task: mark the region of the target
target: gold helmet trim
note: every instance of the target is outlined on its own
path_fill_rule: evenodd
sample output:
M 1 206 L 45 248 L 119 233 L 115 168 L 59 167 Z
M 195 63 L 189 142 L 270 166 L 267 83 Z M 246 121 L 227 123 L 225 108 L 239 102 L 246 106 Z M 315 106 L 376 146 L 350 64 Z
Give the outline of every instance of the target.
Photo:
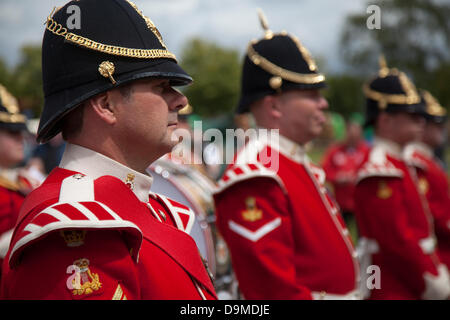
M 178 113 L 180 115 L 189 115 L 193 113 L 193 108 L 188 102 L 188 104 L 179 110 Z
M 280 77 L 285 80 L 297 83 L 314 84 L 319 83 L 325 81 L 325 76 L 321 74 L 303 74 L 291 71 L 278 66 L 262 56 L 257 53 L 253 46 L 255 42 L 251 42 L 247 49 L 247 54 L 249 58 L 253 63 L 272 75 Z
M 247 54 L 250 60 L 256 65 L 260 67 L 267 72 L 275 76 L 271 78 L 271 87 L 275 89 L 281 87 L 282 83 L 281 79 L 287 80 L 296 83 L 313 84 L 319 83 L 325 81 L 325 76 L 321 74 L 304 74 L 291 71 L 278 66 L 256 52 L 253 46 L 259 41 L 254 40 L 249 43 L 247 50 Z M 312 58 L 308 50 L 303 46 L 298 38 L 292 35 L 289 35 L 285 30 L 280 33 L 274 34 L 269 28 L 267 20 L 262 10 L 258 8 L 258 15 L 260 23 L 265 33 L 263 40 L 270 40 L 276 35 L 289 36 L 294 43 L 295 43 L 303 58 L 306 62 L 310 71 L 317 71 L 317 66 L 315 62 Z
M 64 37 L 66 41 L 77 45 L 83 47 L 93 50 L 112 55 L 128 57 L 145 59 L 168 58 L 176 61 L 176 56 L 167 50 L 159 49 L 142 49 L 122 47 L 100 43 L 90 39 L 70 32 L 64 27 L 53 19 L 54 12 L 59 10 L 59 8 L 54 8 L 48 17 L 46 23 L 46 29 L 56 35 Z M 127 1 L 138 13 L 145 21 L 148 27 L 156 36 L 163 47 L 166 48 L 166 47 L 159 32 L 153 23 L 138 10 L 135 4 L 127 0 Z
M 155 35 L 158 39 L 161 45 L 166 49 L 168 48 L 166 46 L 159 31 L 153 22 L 139 10 L 135 3 L 129 0 L 126 0 L 135 10 L 144 20 L 147 26 Z
M 433 116 L 437 116 L 441 117 L 446 115 L 447 113 L 446 109 L 441 106 L 437 100 L 431 94 L 431 93 L 426 90 L 421 90 L 421 92 L 425 101 L 426 105 L 426 111 L 429 115 Z
M 0 85 L 0 99 L 2 104 L 7 110 L 7 112 L 0 111 L 0 121 L 7 123 L 25 123 L 26 119 L 25 115 L 19 113 L 19 106 L 16 98 L 10 93 L 8 91 L 3 85 Z
M 11 114 L 4 112 L 0 112 L 0 122 L 9 123 L 26 123 L 26 118 L 24 115 L 20 114 Z
M 399 77 L 400 84 L 405 93 L 406 94 L 390 94 L 382 93 L 378 91 L 371 89 L 367 83 L 363 85 L 363 91 L 366 97 L 373 100 L 377 101 L 380 109 L 385 110 L 388 104 L 406 104 L 410 105 L 419 103 L 421 99 L 414 84 L 411 81 L 404 72 L 402 72 L 395 68 L 388 68 L 386 61 L 382 54 L 379 59 L 379 64 L 380 68 L 378 74 L 379 77 L 384 78 L 390 75 Z

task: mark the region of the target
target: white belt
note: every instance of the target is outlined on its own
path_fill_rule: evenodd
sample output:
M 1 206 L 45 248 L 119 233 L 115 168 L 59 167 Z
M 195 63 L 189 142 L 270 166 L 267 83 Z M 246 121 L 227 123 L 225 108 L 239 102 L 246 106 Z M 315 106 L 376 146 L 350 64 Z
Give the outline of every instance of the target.
M 367 299 L 370 295 L 370 291 L 367 286 L 368 273 L 367 272 L 368 268 L 372 265 L 372 255 L 379 252 L 380 250 L 379 246 L 376 240 L 363 237 L 361 237 L 358 242 L 357 249 L 360 258 L 359 261 L 360 262 L 361 278 L 359 285 L 360 294 L 362 299 Z
M 364 256 L 364 254 L 371 254 L 379 252 L 379 246 L 376 240 L 374 239 L 370 239 L 362 237 L 358 243 L 358 249 L 360 256 Z M 426 238 L 421 239 L 418 243 L 422 250 L 425 254 L 430 254 L 434 252 L 435 250 L 436 245 L 436 241 L 435 237 L 431 236 Z
M 420 240 L 419 243 L 419 245 L 424 253 L 426 254 L 430 254 L 434 252 L 435 251 L 436 243 L 436 239 L 433 237 L 431 236 Z
M 0 258 L 2 258 L 3 259 L 6 255 L 9 248 L 10 242 L 11 241 L 14 229 L 14 228 L 3 233 L 0 237 Z
M 351 291 L 346 294 L 331 294 L 324 292 L 313 292 L 311 293 L 314 300 L 361 300 L 361 295 L 359 290 L 357 289 Z

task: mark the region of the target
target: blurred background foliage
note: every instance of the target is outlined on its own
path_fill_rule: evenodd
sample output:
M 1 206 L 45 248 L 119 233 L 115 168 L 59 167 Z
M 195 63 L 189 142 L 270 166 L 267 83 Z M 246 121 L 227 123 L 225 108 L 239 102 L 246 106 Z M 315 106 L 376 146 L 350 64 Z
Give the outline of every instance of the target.
M 239 52 L 235 50 L 220 47 L 212 42 L 198 38 L 193 38 L 186 43 L 180 61 L 181 66 L 191 75 L 194 80 L 193 84 L 184 89 L 184 93 L 189 99 L 190 104 L 194 107 L 195 112 L 202 116 L 209 117 L 220 115 L 224 113 L 232 113 L 237 104 L 239 92 L 241 67 Z
M 365 78 L 376 73 L 377 63 L 379 55 L 384 53 L 389 67 L 396 67 L 407 73 L 413 80 L 417 87 L 427 89 L 439 100 L 442 105 L 448 109 L 450 105 L 450 91 L 448 87 L 450 79 L 450 1 L 433 0 L 375 0 L 366 3 L 379 6 L 381 10 L 381 29 L 375 29 L 371 30 L 366 27 L 367 13 L 348 16 L 341 33 L 340 44 L 340 55 L 347 65 L 349 74 Z
M 29 117 L 38 117 L 42 109 L 44 98 L 42 84 L 41 55 L 41 46 L 26 45 L 21 48 L 21 57 L 19 63 L 12 68 L 8 68 L 4 60 L 0 58 L 0 83 L 4 84 L 13 95 L 19 100 L 19 104 L 22 110 L 26 112 Z

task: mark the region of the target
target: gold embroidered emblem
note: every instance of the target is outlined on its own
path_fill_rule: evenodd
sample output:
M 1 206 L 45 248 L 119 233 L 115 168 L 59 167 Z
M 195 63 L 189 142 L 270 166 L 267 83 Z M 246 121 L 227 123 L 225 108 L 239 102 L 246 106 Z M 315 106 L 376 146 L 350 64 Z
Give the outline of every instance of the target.
M 387 199 L 391 197 L 392 195 L 392 189 L 387 185 L 385 181 L 381 181 L 379 184 L 379 187 L 377 193 L 378 198 L 383 199 Z
M 99 279 L 98 273 L 92 273 L 89 268 L 89 259 L 84 258 L 74 261 L 73 265 L 79 268 L 78 269 L 72 282 L 72 288 L 73 286 L 72 294 L 77 296 L 85 294 L 87 295 L 99 290 L 102 285 Z
M 428 181 L 424 178 L 420 178 L 418 181 L 418 188 L 420 192 L 424 195 L 426 195 L 429 189 L 429 185 Z
M 125 184 L 132 190 L 134 189 L 134 183 L 135 175 L 133 173 L 129 173 L 128 175 L 127 173 L 127 176 L 125 180 Z
M 76 247 L 80 246 L 84 244 L 84 240 L 86 235 L 86 231 L 84 230 L 64 230 L 60 231 L 60 234 L 64 239 L 68 247 Z
M 119 283 L 114 294 L 112 298 L 112 300 L 127 300 L 127 298 L 123 290 Z
M 98 70 L 101 75 L 106 78 L 109 78 L 112 83 L 112 84 L 116 84 L 116 82 L 112 75 L 113 75 L 115 71 L 115 67 L 113 63 L 109 61 L 104 61 L 99 65 Z
M 262 210 L 261 210 L 256 207 L 256 199 L 253 197 L 247 197 L 245 201 L 246 206 L 246 210 L 242 211 L 242 218 L 247 221 L 253 222 L 262 219 Z

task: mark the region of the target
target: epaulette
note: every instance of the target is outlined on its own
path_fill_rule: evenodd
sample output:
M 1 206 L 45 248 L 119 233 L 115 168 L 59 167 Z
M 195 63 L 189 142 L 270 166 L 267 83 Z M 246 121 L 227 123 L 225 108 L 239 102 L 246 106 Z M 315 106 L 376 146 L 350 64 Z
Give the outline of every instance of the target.
M 424 170 L 428 170 L 428 166 L 427 162 L 423 159 L 421 154 L 414 145 L 410 145 L 405 148 L 404 153 L 404 159 L 406 163 L 414 167 Z
M 14 191 L 18 191 L 20 190 L 20 186 L 18 182 L 15 182 L 8 179 L 2 176 L 0 176 L 0 187 L 6 188 L 6 189 Z
M 363 180 L 370 177 L 388 177 L 401 178 L 403 177 L 403 173 L 400 169 L 396 168 L 392 162 L 388 159 L 386 153 L 383 148 L 374 147 L 370 152 L 368 161 L 359 169 L 356 184 Z
M 192 209 L 187 206 L 183 204 L 166 197 L 166 196 L 157 193 L 149 192 L 150 198 L 155 200 L 165 208 L 172 216 L 178 229 L 183 231 L 189 234 L 194 224 L 195 220 L 195 214 Z M 150 201 L 148 206 L 156 218 L 162 222 L 159 217 L 160 215 L 156 214 L 157 208 L 153 207 Z
M 284 192 L 287 192 L 284 184 L 281 179 L 276 172 L 267 168 L 260 163 L 254 162 L 256 163 L 238 164 L 234 165 L 228 169 L 227 169 L 222 177 L 218 182 L 218 185 L 214 192 L 216 194 L 221 192 L 231 186 L 237 183 L 242 181 L 260 177 L 265 177 L 273 179 L 280 185 Z
M 51 199 L 56 198 L 57 202 L 36 213 L 31 213 L 29 217 L 25 218 L 27 222 L 23 224 L 19 217 L 19 223 L 14 233 L 11 245 L 11 251 L 9 261 L 10 266 L 14 266 L 17 258 L 22 250 L 26 247 L 53 232 L 71 229 L 83 230 L 88 229 L 117 229 L 125 231 L 127 238 L 127 242 L 132 249 L 132 257 L 137 261 L 140 247 L 142 242 L 142 231 L 132 222 L 124 219 L 113 210 L 103 203 L 96 200 L 94 190 L 94 180 L 81 174 L 75 174 L 64 179 L 60 185 L 60 188 L 50 189 L 45 186 L 36 189 L 30 195 L 30 199 L 37 199 L 32 203 L 23 204 L 29 209 L 24 216 L 33 211 L 39 204 Z M 112 186 L 115 181 L 102 181 Z M 115 178 L 104 176 L 106 180 Z
M 319 183 L 321 186 L 325 185 L 326 179 L 326 175 L 324 169 L 319 166 L 311 162 L 309 162 L 308 165 L 311 171 L 315 178 Z

